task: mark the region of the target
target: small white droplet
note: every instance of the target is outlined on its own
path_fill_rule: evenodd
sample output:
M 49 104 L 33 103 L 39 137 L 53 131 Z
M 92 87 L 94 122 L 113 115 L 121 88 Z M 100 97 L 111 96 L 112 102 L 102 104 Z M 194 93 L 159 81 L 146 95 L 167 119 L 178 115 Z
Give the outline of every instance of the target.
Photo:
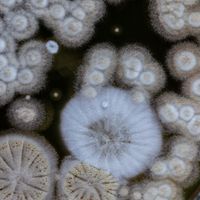
M 108 101 L 103 101 L 101 105 L 103 109 L 104 109 L 108 108 L 109 104 Z
M 50 40 L 46 43 L 46 47 L 49 53 L 53 54 L 57 54 L 59 50 L 59 46 L 58 43 L 52 40 Z

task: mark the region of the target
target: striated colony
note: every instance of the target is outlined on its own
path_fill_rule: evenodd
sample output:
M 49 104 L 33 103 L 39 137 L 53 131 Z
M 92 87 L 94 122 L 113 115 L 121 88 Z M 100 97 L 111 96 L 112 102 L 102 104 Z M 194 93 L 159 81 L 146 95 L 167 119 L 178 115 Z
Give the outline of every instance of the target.
M 81 162 L 72 158 L 67 158 L 62 162 L 60 172 L 60 180 L 58 181 L 58 185 L 57 185 L 59 193 L 59 199 L 63 200 L 67 199 L 72 200 L 102 200 L 100 199 L 107 200 L 116 200 L 117 192 L 119 185 L 116 179 L 110 174 L 102 170 Z
M 30 135 L 24 135 L 17 132 L 11 131 L 11 133 L 1 136 L 0 141 L 0 186 L 1 190 L 0 193 L 0 197 L 2 200 L 21 199 L 46 200 L 52 199 L 53 195 L 55 178 L 55 174 L 57 170 L 57 165 L 56 154 L 54 150 L 43 138 L 37 137 Z

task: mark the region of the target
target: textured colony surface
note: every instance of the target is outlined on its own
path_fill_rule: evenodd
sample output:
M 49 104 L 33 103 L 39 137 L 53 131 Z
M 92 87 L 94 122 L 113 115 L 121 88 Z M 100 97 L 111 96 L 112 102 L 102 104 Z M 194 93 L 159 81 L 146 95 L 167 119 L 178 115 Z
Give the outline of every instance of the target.
M 63 139 L 67 146 L 74 156 L 82 161 L 108 171 L 120 180 L 133 177 L 139 174 L 149 167 L 159 153 L 161 148 L 162 141 L 161 130 L 156 116 L 148 102 L 151 95 L 160 89 L 162 85 L 157 85 L 160 78 L 165 77 L 159 65 L 151 56 L 146 49 L 134 45 L 123 48 L 119 53 L 119 59 L 120 67 L 118 72 L 121 82 L 135 88 L 128 90 L 119 89 L 109 86 L 109 82 L 112 78 L 113 74 L 116 70 L 116 62 L 117 54 L 113 47 L 106 44 L 101 44 L 92 48 L 85 57 L 85 62 L 82 68 L 84 70 L 82 78 L 82 90 L 67 104 L 62 113 L 61 120 L 61 130 Z M 164 78 L 161 80 L 164 82 Z
M 47 200 L 51 199 L 53 194 L 54 188 L 54 182 L 55 178 L 54 175 L 56 171 L 56 155 L 52 147 L 41 138 L 36 139 L 32 136 L 22 135 L 18 133 L 14 133 L 3 136 L 1 136 L 0 141 L 0 189 L 1 187 L 0 195 L 0 199 L 4 200 L 19 199 Z
M 7 114 L 9 122 L 11 123 L 13 127 L 23 130 L 30 130 L 28 131 L 37 130 L 43 127 L 42 126 L 47 120 L 47 113 L 44 106 L 37 100 L 32 98 L 33 99 L 30 99 L 20 98 L 11 103 L 11 104 L 8 109 Z
M 106 172 L 102 170 L 96 168 L 87 164 L 82 163 L 78 160 L 70 159 L 66 158 L 63 162 L 61 166 L 60 175 L 60 179 L 58 183 L 58 189 L 60 192 L 60 199 L 81 200 L 116 200 L 117 192 L 118 187 L 119 187 L 118 183 L 114 177 Z
M 151 16 L 154 27 L 160 34 L 167 38 L 171 40 L 177 40 L 185 38 L 189 35 L 192 35 L 197 36 L 200 32 L 200 13 L 199 0 L 150 0 L 150 5 L 151 3 L 150 10 Z
M 37 92 L 41 90 L 45 85 L 46 73 L 50 68 L 51 59 L 51 54 L 49 54 L 46 48 L 44 43 L 39 41 L 29 41 L 21 46 L 17 53 L 15 51 L 13 48 L 13 44 L 15 47 L 15 42 L 7 37 L 10 37 L 8 33 L 4 36 L 0 37 L 0 47 L 2 44 L 2 51 L 0 54 L 0 105 L 3 105 L 11 101 L 15 94 L 15 93 L 26 94 L 32 94 Z M 12 43 L 9 49 L 9 43 Z
M 150 106 L 145 103 L 139 105 L 134 103 L 131 96 L 123 90 L 111 88 L 105 88 L 99 92 L 96 98 L 90 99 L 80 96 L 75 97 L 66 107 L 63 112 L 61 129 L 63 134 L 63 138 L 68 147 L 77 158 L 85 162 L 106 170 L 111 173 L 116 177 L 121 178 L 129 178 L 137 175 L 149 166 L 160 151 L 161 143 L 161 138 L 159 124 Z

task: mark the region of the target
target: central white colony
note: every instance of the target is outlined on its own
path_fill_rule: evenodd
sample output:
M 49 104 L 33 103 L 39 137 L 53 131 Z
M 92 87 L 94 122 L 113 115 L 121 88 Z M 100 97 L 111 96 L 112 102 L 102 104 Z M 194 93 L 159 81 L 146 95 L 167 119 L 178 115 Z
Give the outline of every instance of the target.
M 106 87 L 101 89 L 95 98 L 88 98 L 83 95 L 79 94 L 76 96 L 67 104 L 62 113 L 61 119 L 61 130 L 64 141 L 71 153 L 80 160 L 102 169 L 106 170 L 121 180 L 136 176 L 142 172 L 151 165 L 155 158 L 159 154 L 162 144 L 162 140 L 160 127 L 156 117 L 149 104 L 145 102 L 140 104 L 134 103 L 133 98 L 128 91 L 111 87 Z

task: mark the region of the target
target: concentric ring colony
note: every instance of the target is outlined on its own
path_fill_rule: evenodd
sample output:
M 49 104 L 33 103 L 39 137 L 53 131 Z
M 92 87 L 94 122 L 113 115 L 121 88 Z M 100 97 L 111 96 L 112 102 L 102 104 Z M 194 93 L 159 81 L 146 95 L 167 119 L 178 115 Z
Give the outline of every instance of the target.
M 79 84 L 81 87 L 77 95 L 67 104 L 62 113 L 61 120 L 61 130 L 63 139 L 67 147 L 75 157 L 82 161 L 109 172 L 120 181 L 122 188 L 118 190 L 117 199 L 142 200 L 155 200 L 159 199 L 166 200 L 179 200 L 184 199 L 183 190 L 196 182 L 199 172 L 199 167 L 197 161 L 199 148 L 198 143 L 200 136 L 200 128 L 199 103 L 200 95 L 199 46 L 191 42 L 175 44 L 169 51 L 166 59 L 171 75 L 177 79 L 183 81 L 183 96 L 170 92 L 163 93 L 155 100 L 154 95 L 160 91 L 165 85 L 165 75 L 161 67 L 152 57 L 147 49 L 137 45 L 129 45 L 119 50 L 107 44 L 99 44 L 91 48 L 85 56 L 84 61 L 80 70 Z M 139 110 L 144 106 L 149 106 L 152 99 L 156 102 L 156 110 L 161 121 L 168 131 L 177 135 L 170 134 L 166 134 L 167 139 L 170 146 L 164 144 L 159 157 L 159 141 L 159 136 L 154 136 L 150 134 L 156 130 L 155 118 L 150 114 L 149 109 Z M 149 180 L 144 180 L 140 183 L 130 184 L 126 185 L 128 179 L 145 172 L 149 167 Z M 145 150 L 149 147 L 149 155 L 157 146 L 158 152 L 152 156 L 153 160 L 147 164 L 145 159 Z M 146 143 L 140 148 L 140 137 L 136 138 L 138 133 L 141 135 L 145 134 L 145 128 L 149 125 L 147 137 L 142 137 L 142 142 Z M 125 89 L 118 89 L 111 86 L 117 80 L 117 85 L 121 85 Z M 154 147 L 147 145 L 150 140 Z M 131 109 L 134 105 L 138 107 L 132 111 Z M 133 149 L 134 144 L 139 148 Z M 132 148 L 133 152 L 128 154 Z M 136 120 L 138 116 L 141 120 Z

